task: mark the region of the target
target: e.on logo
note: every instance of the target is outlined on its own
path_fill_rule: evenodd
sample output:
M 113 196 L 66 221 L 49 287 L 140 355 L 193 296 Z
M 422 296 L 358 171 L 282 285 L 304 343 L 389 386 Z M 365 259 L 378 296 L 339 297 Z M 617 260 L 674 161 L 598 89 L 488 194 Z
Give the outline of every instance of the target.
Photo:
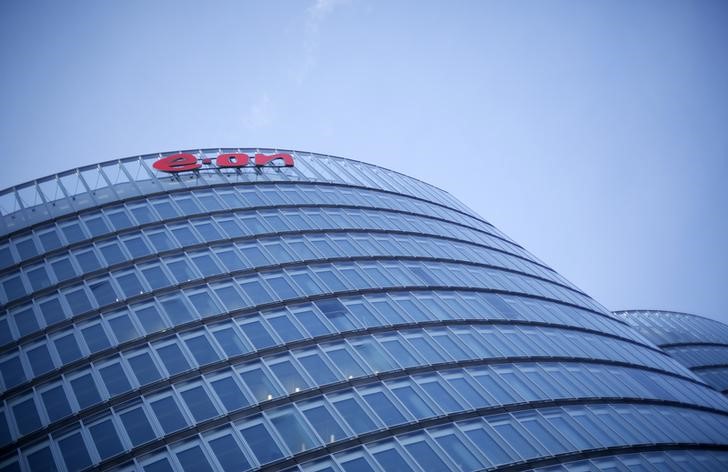
M 165 172 L 173 173 L 196 170 L 201 168 L 203 164 L 208 165 L 212 163 L 212 158 L 204 158 L 200 160 L 194 155 L 189 153 L 180 153 L 162 158 L 156 161 L 152 166 L 156 169 Z M 250 155 L 243 153 L 225 153 L 219 155 L 215 160 L 215 164 L 221 168 L 239 168 L 248 166 L 251 161 Z M 276 167 L 290 167 L 294 166 L 294 162 L 293 157 L 289 154 L 282 153 L 267 155 L 257 153 L 254 157 L 254 167 L 260 167 L 265 166 L 275 161 L 282 161 L 284 165 L 276 165 Z

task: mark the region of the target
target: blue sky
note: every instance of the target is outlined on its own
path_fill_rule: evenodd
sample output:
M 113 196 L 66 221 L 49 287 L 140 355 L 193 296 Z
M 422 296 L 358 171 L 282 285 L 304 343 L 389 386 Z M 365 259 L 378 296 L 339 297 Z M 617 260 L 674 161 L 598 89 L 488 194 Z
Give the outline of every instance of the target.
M 274 2 L 96 1 L 46 2 L 0 1 L 0 157 L 4 165 L 0 188 L 69 168 L 124 156 L 194 147 L 248 146 L 291 148 L 333 154 L 374 163 L 412 175 L 448 190 L 610 309 L 659 308 L 698 313 L 728 322 L 728 53 L 728 4 L 724 1 L 505 1 L 449 2 L 279 1 Z

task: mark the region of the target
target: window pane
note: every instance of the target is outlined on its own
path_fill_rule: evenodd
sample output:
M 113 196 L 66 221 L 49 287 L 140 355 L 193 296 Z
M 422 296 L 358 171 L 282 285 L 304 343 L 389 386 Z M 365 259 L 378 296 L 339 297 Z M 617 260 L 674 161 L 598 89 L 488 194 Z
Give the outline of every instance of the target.
M 31 397 L 17 404 L 12 407 L 13 412 L 20 434 L 23 435 L 27 434 L 41 427 L 41 420 L 38 414 L 33 398 Z
M 55 421 L 71 414 L 71 409 L 66 394 L 60 385 L 42 393 L 41 397 L 45 406 L 46 411 L 50 420 Z
M 334 405 L 341 415 L 347 422 L 357 435 L 377 428 L 375 424 L 364 411 L 355 400 L 350 398 L 335 402 Z
M 99 369 L 102 378 L 107 389 L 111 395 L 117 395 L 131 390 L 131 386 L 123 369 L 120 363 L 115 363 Z
M 312 434 L 292 409 L 286 411 L 278 416 L 272 417 L 271 421 L 278 431 L 291 452 L 295 454 L 314 447 L 316 443 Z
M 280 449 L 265 427 L 261 423 L 256 425 L 242 429 L 241 432 L 247 444 L 251 449 L 261 464 L 269 463 L 284 456 Z
M 80 433 L 76 433 L 59 441 L 59 447 L 65 463 L 69 471 L 79 471 L 91 465 L 91 461 L 84 442 Z
M 140 385 L 145 385 L 161 378 L 161 375 L 151 357 L 148 353 L 144 353 L 127 359 Z
M 217 395 L 220 399 L 227 411 L 233 411 L 248 406 L 249 402 L 235 381 L 231 377 L 227 377 L 211 382 L 211 384 Z
M 123 447 L 111 420 L 105 420 L 107 421 L 88 427 L 100 456 L 104 459 L 114 455 L 122 451 Z
M 85 408 L 101 401 L 101 399 L 91 374 L 87 374 L 85 375 L 70 381 L 78 402 L 81 408 Z
M 218 415 L 217 411 L 207 394 L 201 386 L 199 386 L 183 392 L 181 394 L 195 420 L 199 422 Z
M 316 429 L 317 434 L 320 436 L 325 443 L 331 443 L 342 439 L 346 437 L 346 435 L 341 427 L 336 421 L 330 412 L 322 405 L 306 410 L 304 414 L 309 421 Z
M 159 422 L 166 434 L 179 430 L 187 426 L 187 423 L 182 414 L 177 404 L 172 397 L 168 397 L 150 403 L 152 408 Z
M 142 408 L 138 408 L 126 412 L 120 415 L 123 424 L 133 445 L 136 446 L 152 439 L 156 436 L 155 435 L 148 421 L 146 414 Z
M 184 471 L 189 472 L 198 472 L 211 471 L 213 470 L 203 452 L 199 446 L 196 446 L 176 454 Z
M 209 444 L 222 468 L 226 472 L 238 472 L 247 470 L 252 468 L 235 440 L 230 434 L 210 441 Z
M 173 375 L 190 369 L 190 366 L 180 348 L 177 344 L 170 344 L 156 349 L 158 354 L 170 375 Z
M 226 328 L 214 332 L 213 334 L 217 342 L 223 349 L 228 357 L 239 355 L 249 351 L 248 349 L 240 337 L 233 328 Z

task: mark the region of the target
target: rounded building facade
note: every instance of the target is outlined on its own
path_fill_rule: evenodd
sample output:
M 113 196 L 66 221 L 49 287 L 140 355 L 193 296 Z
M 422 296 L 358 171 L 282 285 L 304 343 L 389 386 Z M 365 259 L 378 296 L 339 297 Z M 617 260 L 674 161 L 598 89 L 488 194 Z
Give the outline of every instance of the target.
M 614 313 L 630 324 L 645 337 L 688 368 L 706 383 L 724 394 L 728 394 L 728 326 L 717 321 L 692 314 L 658 310 L 627 310 Z
M 278 470 L 302 471 L 561 470 L 655 468 L 720 470 L 728 466 L 728 400 L 663 351 L 446 192 L 391 170 L 331 156 L 272 149 L 206 149 L 113 160 L 26 183 L 0 193 L 0 302 L 3 306 L 0 322 L 0 471 L 30 470 L 207 471 Z

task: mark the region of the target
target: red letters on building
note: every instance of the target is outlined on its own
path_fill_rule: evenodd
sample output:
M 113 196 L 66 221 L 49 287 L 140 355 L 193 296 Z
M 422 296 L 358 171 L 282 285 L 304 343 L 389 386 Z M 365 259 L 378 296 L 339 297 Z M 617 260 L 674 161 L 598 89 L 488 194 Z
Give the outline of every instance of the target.
M 197 162 L 197 158 L 193 155 L 188 153 L 181 153 L 161 158 L 153 164 L 154 169 L 172 173 L 199 169 L 202 165 Z
M 199 169 L 203 166 L 194 155 L 189 153 L 181 153 L 169 156 L 160 159 L 153 164 L 154 168 L 163 172 L 174 173 Z M 216 165 L 221 168 L 240 168 L 248 166 L 250 162 L 250 155 L 243 153 L 224 153 L 219 155 L 215 161 Z M 290 154 L 282 153 L 267 155 L 259 153 L 255 154 L 254 165 L 257 167 L 263 167 L 275 161 L 282 161 L 282 165 L 276 165 L 276 167 L 290 167 L 294 166 L 294 162 L 293 158 Z M 212 161 L 208 158 L 202 160 L 202 164 L 207 164 Z

